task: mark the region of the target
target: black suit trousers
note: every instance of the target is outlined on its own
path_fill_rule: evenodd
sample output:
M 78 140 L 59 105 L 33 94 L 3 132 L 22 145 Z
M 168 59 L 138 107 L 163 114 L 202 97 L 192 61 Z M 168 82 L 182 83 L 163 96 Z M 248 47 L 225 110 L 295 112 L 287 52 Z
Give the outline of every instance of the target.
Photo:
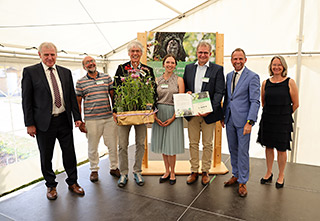
M 37 134 L 36 136 L 39 149 L 40 152 L 41 166 L 42 173 L 46 182 L 46 187 L 54 187 L 58 184 L 55 180 L 56 176 L 52 168 L 52 160 L 54 148 L 55 143 L 56 139 L 58 140 L 62 151 L 63 164 L 67 175 L 66 183 L 70 185 L 77 183 L 77 165 L 75 152 L 74 145 L 72 128 L 70 126 L 68 122 L 67 114 L 65 112 L 56 117 L 52 117 L 49 127 L 47 131 L 42 131 L 37 128 Z

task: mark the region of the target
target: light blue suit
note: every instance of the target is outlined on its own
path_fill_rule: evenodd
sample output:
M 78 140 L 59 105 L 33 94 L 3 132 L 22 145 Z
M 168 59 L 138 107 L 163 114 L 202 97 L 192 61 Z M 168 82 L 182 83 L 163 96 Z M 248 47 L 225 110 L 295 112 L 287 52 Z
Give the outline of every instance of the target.
M 236 86 L 233 95 L 231 92 L 231 84 L 234 73 L 234 71 L 227 74 L 226 83 L 226 92 L 223 107 L 224 112 L 227 136 L 228 144 L 231 158 L 232 172 L 234 176 L 238 178 L 238 182 L 244 184 L 249 180 L 249 150 L 250 134 L 243 135 L 243 129 L 248 120 L 257 121 L 257 116 L 260 105 L 260 79 L 258 75 L 245 67 Z

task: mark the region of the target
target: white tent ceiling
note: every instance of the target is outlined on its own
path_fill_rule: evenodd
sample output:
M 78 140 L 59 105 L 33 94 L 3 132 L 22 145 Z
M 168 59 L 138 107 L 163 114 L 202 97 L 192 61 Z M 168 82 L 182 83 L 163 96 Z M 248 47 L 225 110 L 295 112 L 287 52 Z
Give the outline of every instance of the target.
M 203 0 L 177 0 L 173 1 L 165 0 L 119 0 L 115 1 L 107 0 L 57 0 L 53 1 L 49 0 L 31 0 L 27 1 L 15 0 L 0 0 L 1 15 L 0 20 L 0 44 L 5 46 L 12 45 L 27 47 L 37 47 L 42 41 L 50 41 L 55 43 L 60 50 L 98 55 L 103 55 L 111 51 L 125 43 L 135 38 L 138 32 L 142 32 L 150 30 L 176 17 L 181 13 L 185 12 L 206 1 Z M 172 8 L 166 7 L 165 4 L 169 4 Z

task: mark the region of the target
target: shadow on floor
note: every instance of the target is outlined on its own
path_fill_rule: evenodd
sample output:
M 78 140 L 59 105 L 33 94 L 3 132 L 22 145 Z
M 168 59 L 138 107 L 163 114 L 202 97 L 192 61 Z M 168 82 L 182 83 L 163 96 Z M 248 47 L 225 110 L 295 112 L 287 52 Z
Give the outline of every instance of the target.
M 269 185 L 262 185 L 258 182 L 265 172 L 265 160 L 250 158 L 250 179 L 247 185 L 249 195 L 245 198 L 240 198 L 237 193 L 237 187 L 224 187 L 222 183 L 230 177 L 231 173 L 225 175 L 211 176 L 212 180 L 211 184 L 207 186 L 202 185 L 200 179 L 192 185 L 186 185 L 186 176 L 177 176 L 177 182 L 174 186 L 167 183 L 159 184 L 159 176 L 145 176 L 145 185 L 141 187 L 135 184 L 131 171 L 126 188 L 117 188 L 117 179 L 109 175 L 108 158 L 101 158 L 99 174 L 100 180 L 96 183 L 90 183 L 89 178 L 89 164 L 78 167 L 79 183 L 85 190 L 85 197 L 79 197 L 68 191 L 65 181 L 65 172 L 57 176 L 58 186 L 58 199 L 52 202 L 46 199 L 46 188 L 43 181 L 35 185 L 32 189 L 0 201 L 0 220 L 108 220 L 150 220 L 154 221 L 161 220 L 318 220 L 320 213 L 318 202 L 320 198 L 320 167 L 287 163 L 285 185 L 283 189 L 275 189 L 275 180 Z M 130 164 L 130 171 L 132 170 L 134 151 L 133 145 L 129 148 Z M 229 155 L 223 155 L 222 160 L 231 171 Z M 161 159 L 161 155 L 150 153 L 149 160 L 156 160 Z M 182 154 L 178 159 L 188 159 L 188 153 Z M 278 173 L 276 164 L 274 164 L 274 174 L 276 179 Z

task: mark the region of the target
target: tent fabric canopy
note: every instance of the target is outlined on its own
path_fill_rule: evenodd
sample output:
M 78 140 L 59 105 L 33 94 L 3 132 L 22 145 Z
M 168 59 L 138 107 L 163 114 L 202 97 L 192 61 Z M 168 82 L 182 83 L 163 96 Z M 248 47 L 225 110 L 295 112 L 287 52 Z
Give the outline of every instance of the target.
M 129 59 L 126 46 L 129 42 L 137 37 L 137 33 L 146 31 L 183 32 L 218 32 L 224 34 L 224 75 L 233 70 L 230 60 L 230 54 L 234 49 L 239 47 L 244 49 L 248 58 L 246 66 L 260 75 L 261 82 L 269 77 L 268 66 L 272 56 L 279 54 L 284 56 L 288 64 L 288 76 L 298 81 L 300 105 L 295 123 L 295 156 L 288 155 L 294 158 L 294 162 L 320 166 L 319 156 L 320 152 L 316 139 L 320 131 L 320 101 L 319 97 L 320 91 L 319 83 L 320 79 L 320 0 L 270 0 L 266 1 L 260 0 L 173 0 L 123 0 L 113 1 L 91 0 L 31 0 L 27 1 L 7 0 L 0 0 L 1 11 L 0 22 L 0 84 L 11 89 L 11 94 L 15 94 L 20 89 L 21 74 L 23 67 L 39 61 L 36 48 L 44 41 L 53 42 L 58 48 L 58 63 L 71 69 L 75 81 L 86 73 L 81 66 L 81 61 L 85 55 L 92 55 L 98 62 L 98 67 L 113 76 L 118 65 Z M 26 137 L 19 97 L 15 97 L 18 101 L 13 100 L 10 95 L 0 100 L 1 104 L 0 117 L 0 132 L 6 136 L 11 135 Z M 253 127 L 250 146 L 250 156 L 264 158 L 264 150 L 256 141 L 259 125 Z M 77 157 L 87 158 L 87 146 L 86 139 L 80 132 L 75 130 Z M 39 176 L 31 173 L 40 172 L 38 167 L 30 168 L 29 181 L 17 181 L 17 176 L 0 168 L 0 175 L 7 174 L 8 181 L 12 178 L 12 186 L 31 181 Z M 228 153 L 226 135 L 223 129 L 222 140 L 222 153 Z M 57 167 L 62 165 L 57 156 L 54 161 Z M 12 187 L 0 185 L 0 192 Z M 37 164 L 33 162 L 24 164 L 31 166 Z M 262 112 L 260 107 L 258 122 Z M 15 104 L 17 108 L 9 109 Z M 4 94 L 0 89 L 0 97 Z M 301 51 L 298 49 L 301 42 Z
M 143 32 L 151 29 L 179 15 L 178 13 L 162 4 L 158 1 L 142 0 L 137 0 L 133 1 L 127 0 L 110 1 L 92 0 L 57 0 L 55 1 L 43 0 L 19 1 L 15 0 L 1 0 L 0 37 L 0 44 L 4 45 L 9 44 L 30 47 L 38 47 L 41 42 L 46 41 L 54 42 L 60 50 L 98 55 L 103 55 L 111 51 L 125 43 L 135 38 L 137 32 Z M 201 0 L 199 1 L 188 0 L 168 1 L 161 0 L 182 12 L 187 11 L 205 1 Z

